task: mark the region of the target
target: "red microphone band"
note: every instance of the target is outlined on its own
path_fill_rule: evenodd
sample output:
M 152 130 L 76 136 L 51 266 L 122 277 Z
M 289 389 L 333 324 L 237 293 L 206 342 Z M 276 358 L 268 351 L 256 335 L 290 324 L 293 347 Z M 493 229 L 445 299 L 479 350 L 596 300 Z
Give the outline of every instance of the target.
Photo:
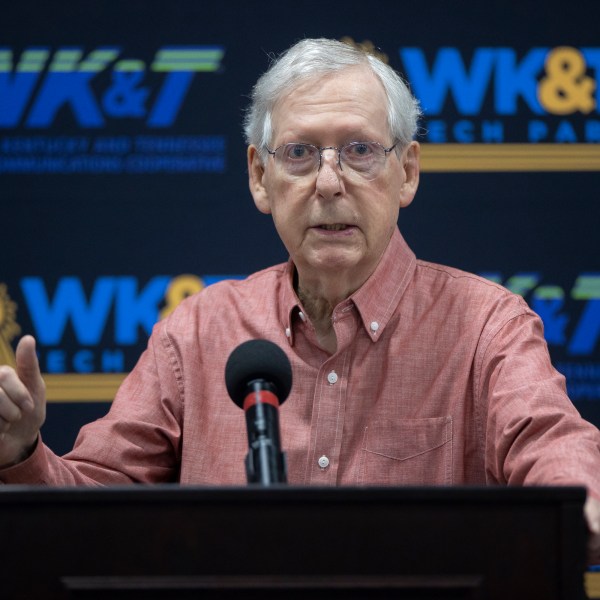
M 258 391 L 254 391 L 248 394 L 245 399 L 243 405 L 243 410 L 246 411 L 253 406 L 260 402 L 264 404 L 269 404 L 275 407 L 275 408 L 279 408 L 279 400 L 275 394 L 267 390 L 260 390 Z

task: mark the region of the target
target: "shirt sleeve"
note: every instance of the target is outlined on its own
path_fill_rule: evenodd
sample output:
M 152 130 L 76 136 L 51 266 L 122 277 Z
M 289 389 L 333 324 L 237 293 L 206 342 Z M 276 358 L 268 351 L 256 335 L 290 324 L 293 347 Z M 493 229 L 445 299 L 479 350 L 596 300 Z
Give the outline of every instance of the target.
M 527 308 L 514 315 L 488 334 L 489 341 L 485 344 L 481 361 L 479 395 L 480 401 L 487 409 L 484 421 L 486 480 L 490 483 L 514 485 L 584 485 L 594 497 L 600 498 L 600 433 L 594 425 L 582 419 L 567 395 L 564 377 L 552 366 L 540 318 Z
M 147 348 L 135 367 L 122 384 L 106 416 L 83 427 L 78 436 L 73 450 L 62 458 L 54 454 L 40 439 L 32 455 L 20 464 L 0 471 L 0 482 L 8 484 L 91 485 L 123 484 L 134 482 L 169 482 L 178 480 L 180 459 L 183 401 L 183 395 L 177 371 L 177 359 L 170 345 L 165 330 L 166 325 L 162 322 L 156 326 Z

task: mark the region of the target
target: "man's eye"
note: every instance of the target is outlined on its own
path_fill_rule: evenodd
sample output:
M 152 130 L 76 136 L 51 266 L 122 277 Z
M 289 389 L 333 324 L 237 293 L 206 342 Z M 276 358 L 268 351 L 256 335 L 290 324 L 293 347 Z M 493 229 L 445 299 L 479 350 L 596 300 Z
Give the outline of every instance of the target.
M 289 146 L 286 154 L 289 159 L 295 160 L 300 159 L 306 158 L 310 155 L 308 148 L 304 145 L 296 144 L 298 145 L 293 145 Z
M 369 156 L 372 152 L 372 149 L 370 145 L 365 143 L 358 143 L 350 145 L 346 148 L 349 154 L 355 157 Z

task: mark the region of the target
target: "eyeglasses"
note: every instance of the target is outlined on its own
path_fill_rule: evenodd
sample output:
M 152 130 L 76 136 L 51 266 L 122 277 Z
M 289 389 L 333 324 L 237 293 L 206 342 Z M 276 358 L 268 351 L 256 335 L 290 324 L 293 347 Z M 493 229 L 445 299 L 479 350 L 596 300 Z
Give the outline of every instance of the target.
M 273 156 L 278 166 L 282 169 L 284 173 L 292 177 L 304 177 L 320 170 L 322 163 L 322 158 L 324 150 L 336 150 L 338 154 L 337 163 L 340 170 L 352 174 L 357 174 L 362 178 L 368 180 L 375 179 L 381 172 L 385 164 L 387 155 L 397 146 L 398 142 L 388 148 L 383 147 L 379 142 L 352 142 L 341 147 L 319 147 L 311 144 L 301 143 L 286 143 L 273 150 L 266 148 L 268 153 Z

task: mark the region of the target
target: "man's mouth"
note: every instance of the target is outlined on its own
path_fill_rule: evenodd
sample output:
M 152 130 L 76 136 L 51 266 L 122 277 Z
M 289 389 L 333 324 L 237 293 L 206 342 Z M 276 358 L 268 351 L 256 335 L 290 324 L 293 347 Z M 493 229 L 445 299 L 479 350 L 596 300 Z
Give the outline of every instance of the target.
M 338 223 L 334 224 L 323 224 L 318 227 L 329 231 L 338 231 L 345 230 L 348 226 L 349 225 Z

